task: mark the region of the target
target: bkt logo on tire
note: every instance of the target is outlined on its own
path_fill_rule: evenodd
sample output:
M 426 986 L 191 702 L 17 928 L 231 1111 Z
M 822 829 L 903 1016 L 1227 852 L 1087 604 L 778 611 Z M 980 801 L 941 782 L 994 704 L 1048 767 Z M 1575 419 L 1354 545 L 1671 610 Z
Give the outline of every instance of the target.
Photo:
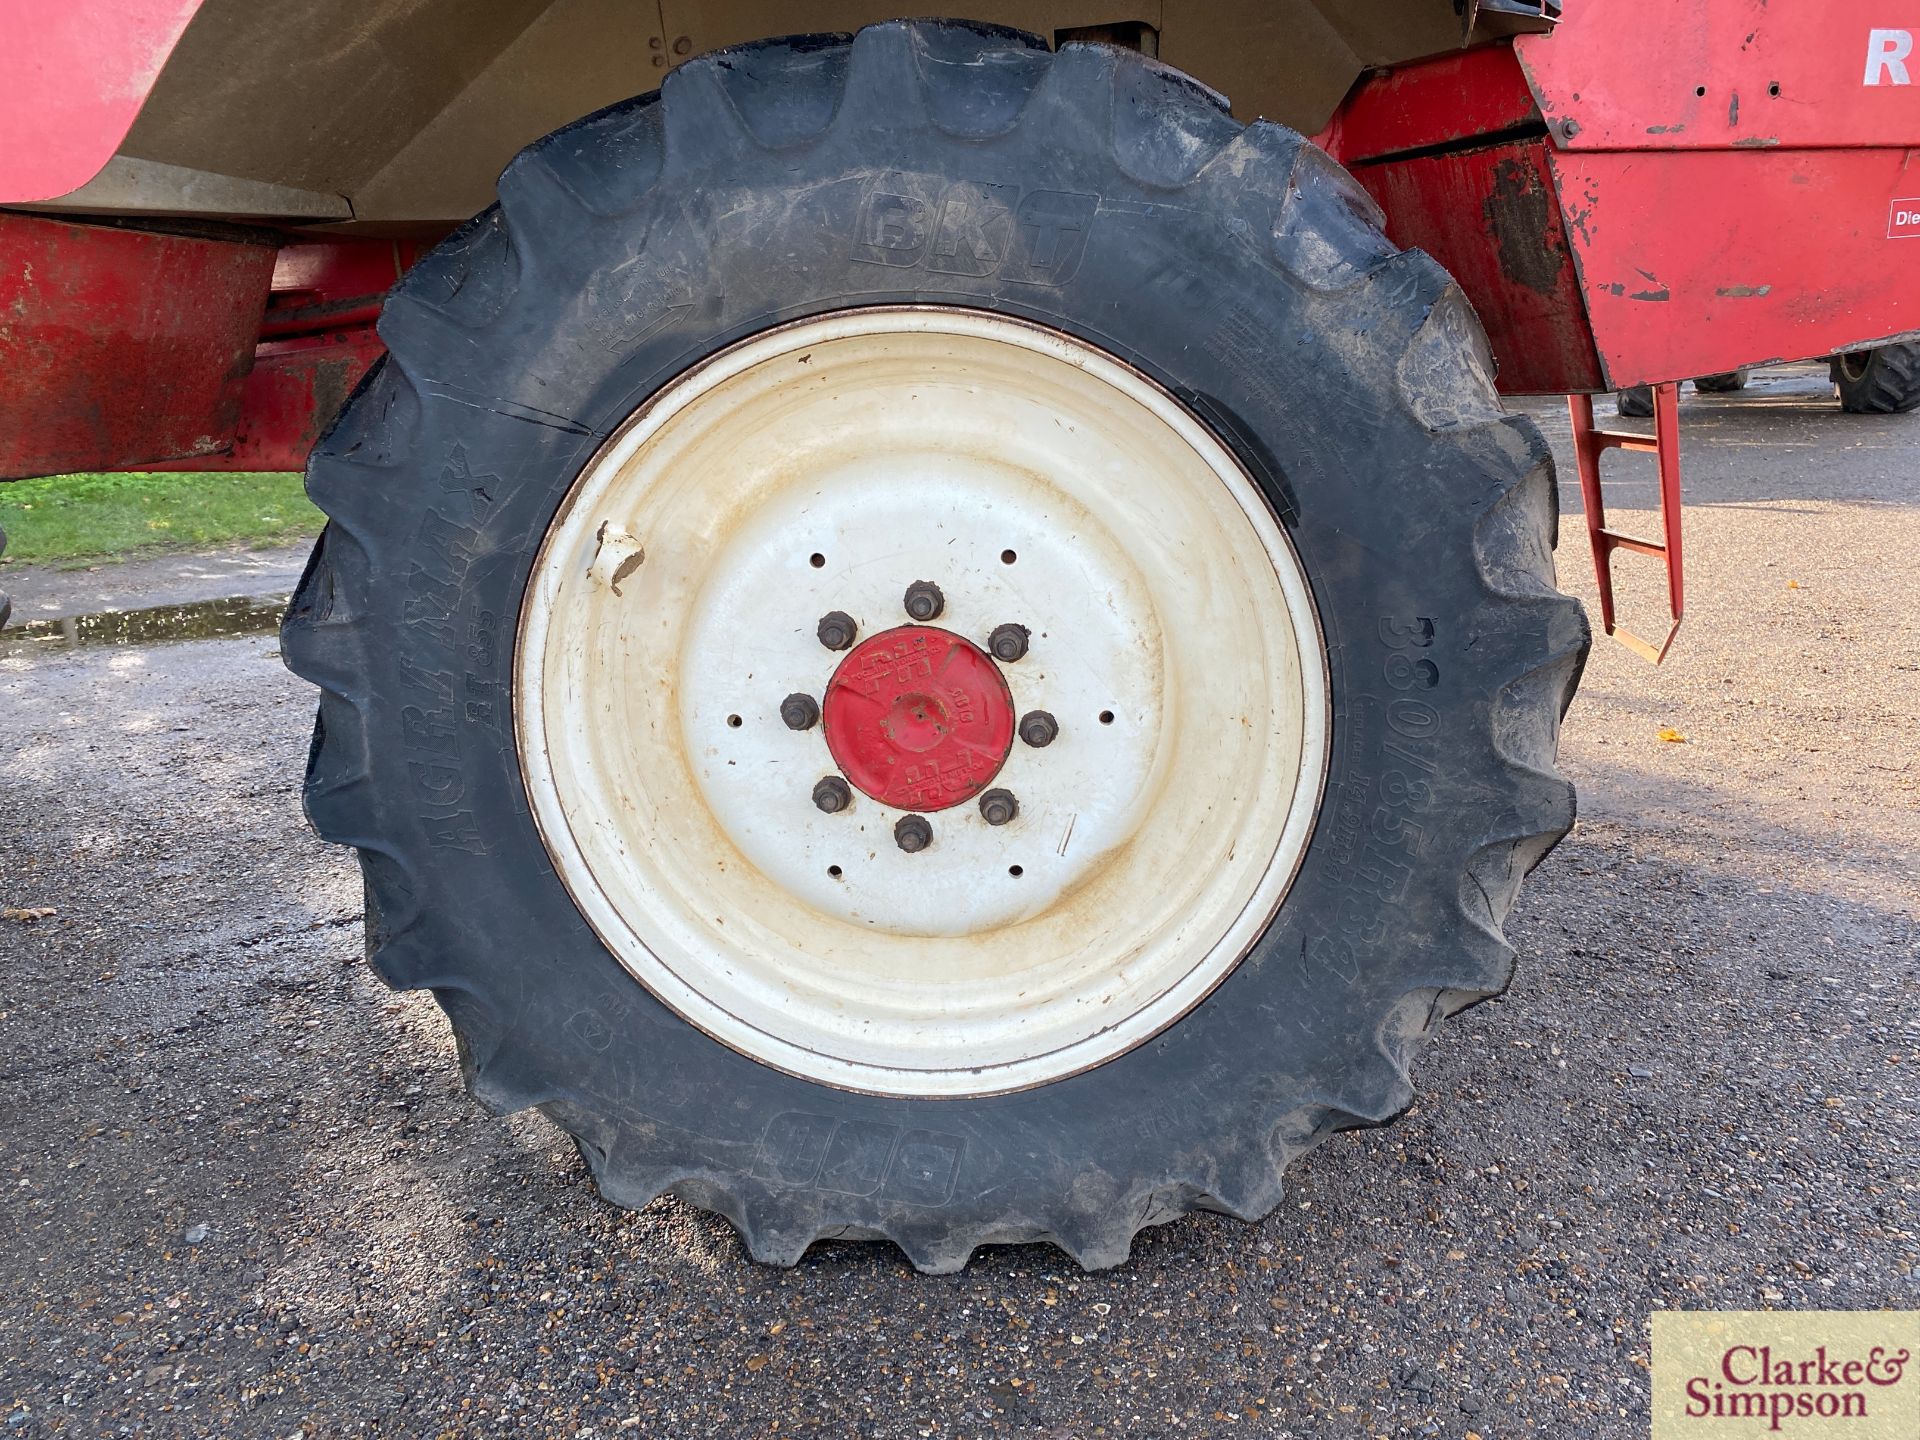
M 938 178 L 895 172 L 882 177 L 863 204 L 852 258 L 862 262 L 974 277 L 998 276 L 1018 282 L 1057 286 L 1069 281 L 1079 266 L 1099 203 L 1098 195 L 1052 190 L 1022 191 L 1017 185 L 965 181 L 950 183 Z

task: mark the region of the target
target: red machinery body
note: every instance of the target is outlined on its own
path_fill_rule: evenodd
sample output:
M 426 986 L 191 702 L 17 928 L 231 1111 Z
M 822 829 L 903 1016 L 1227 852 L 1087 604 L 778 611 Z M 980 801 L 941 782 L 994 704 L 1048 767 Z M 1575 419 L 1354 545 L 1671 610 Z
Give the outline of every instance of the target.
M 0 417 L 0 477 L 116 468 L 177 456 L 217 465 L 231 451 L 275 264 L 276 247 L 96 225 L 80 225 L 0 212 Z
M 0 197 L 10 204 L 49 200 L 78 188 L 100 172 L 126 137 L 168 57 L 203 0 L 0 0 L 0 134 L 7 136 L 8 150 L 0 166 Z
M 1582 0 L 1552 34 L 1529 34 L 1364 75 L 1319 138 L 1381 203 L 1395 239 L 1430 252 L 1455 274 L 1479 310 L 1509 393 L 1586 393 L 1852 349 L 1920 332 L 1920 58 L 1920 0 L 1900 0 L 1868 17 L 1808 0 Z M 118 226 L 0 210 L 0 477 L 171 462 L 226 468 L 293 467 L 381 347 L 371 328 L 383 293 L 433 234 L 421 225 L 414 241 L 324 238 L 324 229 L 245 231 L 122 216 Z M 0 158 L 0 196 L 17 205 L 53 197 L 105 166 L 201 0 L 0 0 L 10 38 L 0 78 L 0 132 L 25 141 Z
M 1459 277 L 1485 321 L 1509 393 L 1586 393 L 1720 372 L 1768 361 L 1822 356 L 1920 332 L 1920 62 L 1907 59 L 1920 28 L 1920 3 L 1865 13 L 1747 0 L 1677 8 L 1666 0 L 1615 0 L 1571 8 L 1557 33 L 1445 56 L 1365 77 L 1321 138 L 1383 206 L 1394 239 L 1429 251 Z
M 386 292 L 426 245 L 386 240 L 277 241 L 266 232 L 247 240 L 184 235 L 0 211 L 0 417 L 0 478 L 166 465 L 171 469 L 299 470 L 314 440 L 382 349 L 373 328 Z
M 1814 5 L 1731 0 L 1680 9 L 1666 0 L 1615 0 L 1572 8 L 1558 31 L 1417 62 L 1362 78 L 1320 138 L 1380 203 L 1395 241 L 1430 252 L 1454 273 L 1477 306 L 1499 364 L 1498 385 L 1508 393 L 1566 393 L 1604 631 L 1657 664 L 1667 654 L 1684 616 L 1676 381 L 1779 360 L 1826 356 L 1920 333 L 1920 91 L 1913 86 L 1920 3 L 1866 16 Z M 1607 448 L 1651 454 L 1658 464 L 1660 538 L 1627 534 L 1607 524 L 1599 458 Z M 1638 635 L 1617 620 L 1611 558 L 1621 551 L 1658 560 L 1667 572 L 1667 616 L 1651 635 Z M 1653 435 L 1596 426 L 1590 392 L 1654 385 Z
M 273 270 L 269 294 L 231 448 L 220 468 L 248 470 L 300 469 L 308 451 L 364 373 L 385 350 L 374 329 L 387 290 L 429 246 L 423 241 L 362 240 L 303 240 L 280 247 Z

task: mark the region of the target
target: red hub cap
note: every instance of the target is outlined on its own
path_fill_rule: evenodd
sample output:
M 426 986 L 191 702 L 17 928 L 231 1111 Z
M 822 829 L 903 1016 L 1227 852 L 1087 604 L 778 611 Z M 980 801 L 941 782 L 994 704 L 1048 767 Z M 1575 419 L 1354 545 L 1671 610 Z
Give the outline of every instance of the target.
M 1010 749 L 1016 725 L 1012 699 L 998 667 L 981 649 L 957 634 L 930 626 L 906 625 L 873 636 L 853 648 L 840 663 L 828 685 L 822 713 L 829 751 L 848 781 L 873 799 L 905 810 L 934 811 L 960 804 L 982 791 L 998 772 Z

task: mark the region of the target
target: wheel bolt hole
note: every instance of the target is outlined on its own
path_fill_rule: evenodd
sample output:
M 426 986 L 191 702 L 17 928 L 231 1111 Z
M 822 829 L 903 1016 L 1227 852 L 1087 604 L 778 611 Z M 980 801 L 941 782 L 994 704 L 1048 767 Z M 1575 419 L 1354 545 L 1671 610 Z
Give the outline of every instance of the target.
M 737 714 L 732 714 L 727 717 L 727 723 L 730 728 L 740 728 L 743 724 L 743 718 Z
M 1006 549 L 1001 552 L 1000 558 L 1002 563 L 1007 565 L 1011 565 L 1015 563 L 1018 557 L 1016 552 L 1011 549 Z
M 827 872 L 830 877 L 837 879 L 841 878 L 843 874 L 842 866 L 836 865 L 829 865 Z
M 815 552 L 809 556 L 809 563 L 814 569 L 823 568 L 826 563 L 826 558 L 823 553 Z
M 1024 871 L 1022 866 L 1016 864 L 1009 867 L 1008 874 L 1012 877 L 1018 878 L 1023 875 Z
M 1115 718 L 1114 712 L 1110 710 L 1104 710 L 1098 715 L 1099 723 L 1105 725 L 1109 725 L 1113 723 Z

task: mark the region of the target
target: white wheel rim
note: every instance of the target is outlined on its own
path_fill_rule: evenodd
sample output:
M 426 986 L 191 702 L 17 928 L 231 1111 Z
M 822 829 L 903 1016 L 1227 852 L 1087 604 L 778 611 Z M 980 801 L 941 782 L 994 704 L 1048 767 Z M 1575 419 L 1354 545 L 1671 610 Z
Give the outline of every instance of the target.
M 781 1070 L 850 1090 L 909 1096 L 983 1095 L 1035 1086 L 1110 1060 L 1172 1024 L 1224 978 L 1273 918 L 1297 869 L 1320 801 L 1328 728 L 1324 653 L 1304 571 L 1258 488 L 1226 448 L 1157 385 L 1103 353 L 1055 331 L 969 309 L 892 307 L 842 311 L 761 333 L 686 373 L 635 413 L 586 468 L 547 533 L 523 606 L 516 664 L 515 729 L 530 805 L 559 877 L 594 930 L 636 979 L 681 1016 L 734 1049 Z M 993 783 L 1019 796 L 1018 818 L 994 828 L 972 802 L 929 814 L 934 845 L 912 855 L 893 842 L 898 811 L 857 792 L 844 813 L 822 814 L 810 791 L 835 769 L 821 726 L 795 732 L 777 714 L 789 692 L 821 696 L 838 660 L 813 635 L 821 614 L 846 611 L 866 638 L 904 623 L 904 588 L 923 578 L 940 584 L 947 608 L 932 624 L 980 643 L 1003 621 L 1030 627 L 1030 653 L 1001 667 L 1017 713 L 1043 708 L 1059 718 L 1059 738 L 1042 750 L 1016 742 Z

